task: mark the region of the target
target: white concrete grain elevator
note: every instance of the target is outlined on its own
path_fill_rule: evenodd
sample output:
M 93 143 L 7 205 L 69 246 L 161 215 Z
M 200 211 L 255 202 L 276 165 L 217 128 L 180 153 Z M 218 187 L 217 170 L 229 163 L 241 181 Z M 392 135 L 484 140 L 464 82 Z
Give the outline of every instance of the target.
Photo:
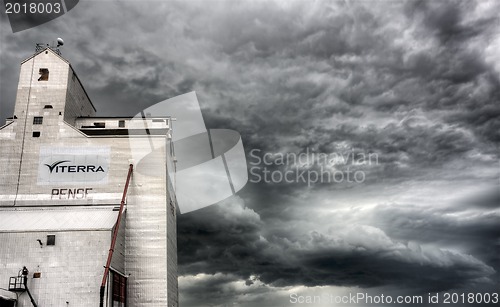
M 0 306 L 31 306 L 84 307 L 101 305 L 100 287 L 106 271 L 102 306 L 178 306 L 176 220 L 177 204 L 169 179 L 167 157 L 171 150 L 168 146 L 155 150 L 154 158 L 157 163 L 142 163 L 133 160 L 129 139 L 167 141 L 172 131 L 171 117 L 144 117 L 138 120 L 125 117 L 95 117 L 96 110 L 70 63 L 61 56 L 57 47 L 38 46 L 36 53 L 22 62 L 14 113 L 0 129 Z M 114 251 L 108 262 L 110 250 Z

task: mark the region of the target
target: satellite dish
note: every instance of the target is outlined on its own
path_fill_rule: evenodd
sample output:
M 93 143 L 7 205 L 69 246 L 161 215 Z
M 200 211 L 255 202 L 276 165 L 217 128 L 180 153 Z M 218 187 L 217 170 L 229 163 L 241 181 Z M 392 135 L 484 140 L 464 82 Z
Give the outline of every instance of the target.
M 64 45 L 64 42 L 62 38 L 57 38 L 57 47 Z

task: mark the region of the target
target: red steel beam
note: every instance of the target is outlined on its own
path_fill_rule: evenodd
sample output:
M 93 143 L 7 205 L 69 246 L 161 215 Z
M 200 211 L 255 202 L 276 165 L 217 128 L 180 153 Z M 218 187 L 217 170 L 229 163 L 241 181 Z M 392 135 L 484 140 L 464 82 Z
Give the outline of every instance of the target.
M 111 244 L 109 251 L 107 260 L 103 277 L 100 289 L 100 307 L 103 307 L 103 302 L 105 286 L 109 272 L 110 264 L 111 262 L 118 233 L 124 206 L 130 180 L 133 170 L 133 166 L 134 165 L 130 164 L 128 173 L 123 193 L 119 211 L 116 224 L 113 233 Z

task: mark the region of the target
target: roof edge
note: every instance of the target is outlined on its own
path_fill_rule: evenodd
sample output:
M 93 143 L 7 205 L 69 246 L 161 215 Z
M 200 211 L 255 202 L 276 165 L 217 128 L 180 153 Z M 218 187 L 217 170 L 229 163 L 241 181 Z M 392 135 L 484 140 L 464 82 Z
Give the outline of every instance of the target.
M 50 46 L 47 46 L 47 47 L 43 49 L 38 52 L 36 52 L 27 58 L 25 60 L 21 61 L 21 65 L 30 60 L 36 56 L 40 54 L 45 51 L 49 50 L 55 55 L 68 64 L 71 65 L 69 61 L 67 60 L 50 48 Z

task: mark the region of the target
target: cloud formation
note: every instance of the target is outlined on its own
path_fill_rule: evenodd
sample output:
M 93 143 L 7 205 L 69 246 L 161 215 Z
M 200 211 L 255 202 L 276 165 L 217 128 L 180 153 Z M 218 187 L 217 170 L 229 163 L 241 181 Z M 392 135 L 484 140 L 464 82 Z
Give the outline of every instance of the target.
M 500 200 L 498 196 L 500 121 L 500 53 L 499 2 L 493 1 L 300 1 L 155 1 L 122 1 L 82 2 L 65 16 L 34 29 L 12 34 L 2 12 L 0 46 L 0 115 L 4 118 L 12 115 L 19 62 L 33 52 L 34 43 L 64 37 L 63 55 L 69 59 L 101 115 L 132 115 L 160 100 L 196 90 L 208 128 L 230 128 L 240 132 L 248 155 L 253 148 L 264 153 L 305 153 L 308 149 L 327 154 L 349 150 L 378 154 L 378 164 L 358 167 L 367 174 L 363 184 L 250 183 L 235 197 L 212 207 L 178 217 L 181 304 L 186 306 L 223 305 L 232 302 L 245 306 L 286 306 L 290 292 L 313 293 L 327 289 L 335 291 L 380 289 L 397 293 L 421 293 L 437 291 L 492 291 L 500 285 L 499 244 Z M 287 170 L 292 166 L 270 165 L 270 170 Z M 304 169 L 317 170 L 319 165 L 309 165 Z

